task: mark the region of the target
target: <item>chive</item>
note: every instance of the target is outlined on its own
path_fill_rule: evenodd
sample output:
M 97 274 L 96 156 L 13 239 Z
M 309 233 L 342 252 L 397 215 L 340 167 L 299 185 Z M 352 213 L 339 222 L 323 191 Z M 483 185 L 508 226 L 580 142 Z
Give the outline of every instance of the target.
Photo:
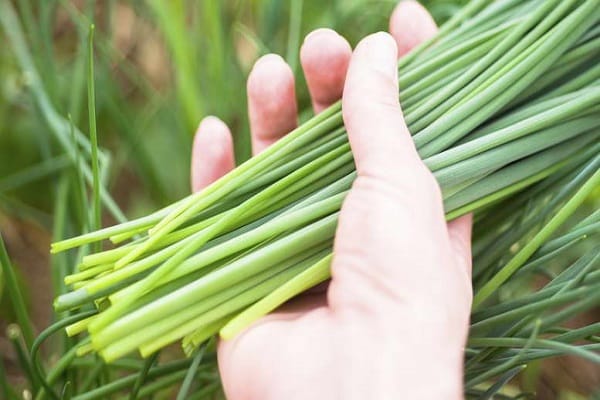
M 35 373 L 37 379 L 42 385 L 46 393 L 50 395 L 51 398 L 55 399 L 59 398 L 54 391 L 49 382 L 45 379 L 45 374 L 39 362 L 37 355 L 43 342 L 49 337 L 58 331 L 75 322 L 96 313 L 94 312 L 88 312 L 67 317 L 45 329 L 36 339 L 31 347 L 30 358 L 33 365 L 32 371 Z
M 573 217 L 598 183 L 599 73 L 593 57 L 599 45 L 597 0 L 472 1 L 434 36 L 398 62 L 399 98 L 419 153 L 441 186 L 447 220 L 475 211 L 473 278 L 475 296 L 470 345 L 466 351 L 465 388 L 491 397 L 529 361 L 559 354 L 577 354 L 594 361 L 595 339 L 579 335 L 597 333 L 595 329 L 567 331 L 557 329 L 567 318 L 599 304 L 597 258 L 587 253 L 568 265 L 562 258 L 565 253 L 581 254 L 588 237 L 598 234 L 599 213 L 593 212 L 576 223 Z M 145 395 L 184 379 L 181 397 L 213 393 L 219 383 L 215 376 L 207 377 L 206 388 L 188 394 L 191 379 L 213 365 L 215 333 L 229 338 L 289 299 L 328 277 L 337 220 L 343 199 L 357 176 L 341 112 L 341 101 L 301 125 L 257 157 L 252 158 L 206 188 L 148 216 L 55 243 L 52 253 L 111 240 L 117 248 L 84 255 L 74 272 L 64 279 L 73 290 L 56 298 L 55 309 L 94 308 L 98 314 L 68 324 L 67 334 L 89 333 L 76 349 L 79 354 L 94 353 L 111 362 L 136 351 L 146 358 L 179 339 L 184 353 L 193 357 L 200 347 L 205 354 L 198 356 L 188 371 L 181 369 L 153 376 L 152 359 L 134 369 L 142 372 L 104 385 L 79 398 L 103 398 L 134 384 L 133 397 Z M 110 159 L 76 131 L 70 144 L 81 149 L 84 160 L 97 150 L 99 171 L 81 169 L 86 182 L 105 176 Z M 548 276 L 552 282 L 541 289 L 523 288 L 523 280 L 532 272 Z M 101 377 L 103 368 L 95 368 L 86 381 L 86 391 Z M 10 17 L 0 17 L 4 25 L 11 26 Z M 182 31 L 178 28 L 169 34 L 176 38 Z M 220 16 L 218 7 L 206 10 Z M 103 187 L 98 191 L 105 207 Z
M 20 327 L 15 324 L 9 324 L 6 328 L 6 336 L 12 344 L 16 354 L 19 365 L 25 376 L 26 377 L 30 387 L 34 393 L 38 391 L 39 383 L 35 374 L 26 350 L 24 346 L 22 333 Z
M 137 374 L 131 374 L 126 376 L 113 381 L 113 382 L 91 390 L 73 397 L 73 400 L 81 400 L 104 399 L 113 394 L 130 387 L 137 379 Z M 148 378 L 153 379 L 162 376 L 169 376 L 175 374 L 180 374 L 185 371 L 189 364 L 187 361 L 177 361 L 152 368 L 148 371 Z M 142 395 L 143 390 L 139 392 Z
M 536 348 L 545 349 L 558 350 L 563 354 L 568 353 L 576 355 L 588 360 L 596 364 L 600 364 L 600 356 L 590 351 L 574 346 L 554 341 L 542 339 L 537 339 L 533 342 L 532 346 Z M 485 347 L 489 346 L 500 347 L 512 347 L 523 346 L 527 344 L 527 339 L 517 338 L 474 338 L 469 340 L 468 345 L 475 347 Z
M 272 311 L 286 301 L 306 290 L 326 280 L 331 276 L 329 271 L 332 255 L 328 254 L 327 256 L 320 260 L 310 267 L 282 285 L 266 296 L 245 310 L 230 321 L 220 330 L 220 336 L 227 340 L 236 335 L 239 331 L 248 326 L 254 321 Z
M 56 362 L 54 366 L 49 372 L 46 377 L 46 381 L 50 386 L 56 383 L 58 379 L 65 371 L 75 358 L 78 347 L 73 347 L 67 352 Z M 35 400 L 44 400 L 47 394 L 43 388 L 38 393 Z
M 305 268 L 304 263 L 300 263 L 278 274 L 273 278 L 260 283 L 254 287 L 252 291 L 247 291 L 223 303 L 209 311 L 180 326 L 176 329 L 150 342 L 143 344 L 140 349 L 143 354 L 148 354 L 183 336 L 194 332 L 196 326 L 205 326 L 210 324 L 217 323 L 223 318 L 234 312 L 236 312 L 253 303 L 285 282 Z M 214 331 L 210 333 L 210 337 L 219 331 L 220 326 L 216 326 Z M 202 337 L 196 341 L 203 341 L 207 338 Z M 118 346 L 118 343 L 113 346 Z
M 150 369 L 156 362 L 159 355 L 158 351 L 145 361 L 144 365 L 137 378 L 130 393 L 129 398 L 131 400 L 135 400 L 138 396 L 140 389 L 144 383 L 147 377 L 148 373 Z
M 168 334 L 171 330 L 176 329 L 182 324 L 230 299 L 268 279 L 285 269 L 290 267 L 286 262 L 280 265 L 261 272 L 255 275 L 238 285 L 230 287 L 196 302 L 191 306 L 185 308 L 162 319 L 162 323 L 154 328 L 142 329 L 143 325 L 144 313 L 143 308 L 136 312 L 130 314 L 104 329 L 101 334 L 91 340 L 96 349 L 103 349 L 117 338 L 123 336 L 126 338 L 120 342 L 135 343 L 135 345 L 130 345 L 128 352 L 134 349 L 142 343 L 158 338 L 162 335 Z M 297 261 L 293 259 L 289 262 Z M 140 330 L 135 329 L 139 326 Z
M 23 295 L 20 288 L 14 268 L 11 263 L 6 249 L 2 235 L 0 233 L 0 266 L 2 269 L 2 277 L 4 282 L 5 289 L 9 297 L 15 312 L 16 319 L 19 329 L 22 333 L 25 344 L 28 348 L 32 345 L 34 336 L 33 329 L 28 313 Z
M 184 400 L 188 397 L 188 393 L 193 383 L 196 373 L 201 362 L 205 354 L 206 346 L 203 346 L 198 352 L 195 356 L 190 367 L 187 372 L 184 380 L 179 390 L 177 395 L 176 400 Z
M 18 397 L 11 386 L 8 385 L 7 376 L 5 371 L 4 362 L 0 357 L 0 389 L 4 399 L 11 400 L 17 399 Z
M 506 266 L 483 286 L 474 298 L 473 303 L 474 309 L 477 309 L 485 299 L 486 299 L 524 263 L 547 238 L 550 235 L 560 226 L 562 222 L 572 214 L 580 203 L 584 201 L 588 194 L 600 184 L 600 170 L 597 170 L 594 174 L 578 191 L 575 196 L 568 201 L 542 230 L 518 253 L 515 256 Z
M 476 377 L 467 381 L 465 387 L 470 388 L 492 377 L 512 368 L 520 363 L 522 358 L 532 346 L 538 335 L 540 326 L 539 320 L 537 320 L 532 333 L 524 346 L 520 349 L 516 355 L 483 373 L 480 374 Z

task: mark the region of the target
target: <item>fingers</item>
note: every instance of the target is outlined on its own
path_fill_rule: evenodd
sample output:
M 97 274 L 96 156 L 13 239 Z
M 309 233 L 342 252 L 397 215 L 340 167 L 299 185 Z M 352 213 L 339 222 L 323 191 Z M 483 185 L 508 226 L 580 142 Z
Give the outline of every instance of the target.
M 455 254 L 458 260 L 458 262 L 470 279 L 472 275 L 471 235 L 472 231 L 472 214 L 467 214 L 448 223 L 448 231 L 450 240 Z
M 201 190 L 234 168 L 235 164 L 234 158 L 232 136 L 227 126 L 220 119 L 210 116 L 203 119 L 195 135 L 192 150 L 191 175 L 191 185 L 194 192 Z
M 341 98 L 346 74 L 352 51 L 348 42 L 341 36 L 331 29 L 317 29 L 309 34 L 305 39 L 300 51 L 300 58 L 315 113 L 320 112 Z
M 297 108 L 293 72 L 280 56 L 270 54 L 259 59 L 250 74 L 247 85 L 250 123 L 252 136 L 253 152 L 257 154 L 297 126 Z M 340 98 L 344 87 L 344 80 L 351 53 L 351 48 L 347 41 L 330 29 L 318 29 L 306 37 L 300 55 L 315 113 L 320 112 Z
M 362 40 L 357 46 L 352 56 L 346 79 L 342 104 L 343 116 L 359 175 L 388 179 L 400 172 L 406 173 L 406 168 L 412 169 L 423 165 L 417 153 L 407 128 L 399 105 L 396 63 L 396 45 L 391 36 L 385 33 L 376 33 Z
M 437 31 L 437 27 L 433 19 L 424 7 L 414 0 L 406 0 L 399 3 L 394 10 L 390 19 L 390 32 L 396 41 L 398 48 L 398 57 L 401 57 L 409 52 L 413 48 L 424 41 L 434 36 Z
M 293 72 L 280 56 L 273 54 L 269 54 L 260 58 L 255 64 L 249 76 L 247 84 L 248 108 L 252 141 L 253 153 L 257 154 L 297 126 L 297 107 Z

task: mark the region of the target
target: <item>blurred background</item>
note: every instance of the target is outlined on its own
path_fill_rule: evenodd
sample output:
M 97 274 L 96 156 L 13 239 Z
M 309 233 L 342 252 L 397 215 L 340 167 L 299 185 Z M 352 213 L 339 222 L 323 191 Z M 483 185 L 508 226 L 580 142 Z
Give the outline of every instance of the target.
M 0 0 L 0 230 L 17 271 L 17 280 L 26 298 L 28 313 L 37 332 L 53 320 L 51 300 L 65 289 L 61 278 L 69 272 L 77 253 L 48 258 L 49 242 L 93 229 L 90 211 L 91 148 L 89 139 L 88 84 L 91 76 L 89 70 L 89 27 L 94 23 L 94 54 L 95 108 L 98 135 L 100 174 L 104 191 L 104 225 L 139 216 L 173 201 L 189 193 L 189 167 L 191 143 L 197 124 L 206 115 L 215 114 L 228 123 L 234 135 L 237 161 L 241 162 L 250 155 L 246 106 L 245 79 L 257 57 L 272 52 L 282 55 L 295 71 L 301 120 L 310 116 L 308 95 L 299 64 L 298 52 L 304 36 L 316 27 L 334 28 L 353 44 L 368 33 L 386 29 L 395 0 L 169 0 L 122 1 L 114 0 Z M 598 372 L 567 357 L 539 366 L 534 364 L 522 385 L 537 390 L 541 398 L 578 399 L 598 383 Z M 18 385 L 21 373 L 16 367 L 16 356 L 4 334 L 7 323 L 15 319 L 0 275 L 0 351 L 10 380 Z M 422 0 L 439 24 L 457 11 L 464 0 Z

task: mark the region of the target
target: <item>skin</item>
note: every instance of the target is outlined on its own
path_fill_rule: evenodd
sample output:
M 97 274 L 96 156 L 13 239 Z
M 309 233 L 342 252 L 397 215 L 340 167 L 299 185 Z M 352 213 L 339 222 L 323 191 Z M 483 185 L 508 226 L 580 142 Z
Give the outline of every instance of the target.
M 470 250 L 471 216 L 466 216 L 446 224 L 440 190 L 433 176 L 419 158 L 404 121 L 398 98 L 396 59 L 436 32 L 436 26 L 427 12 L 414 1 L 404 1 L 397 6 L 390 19 L 390 33 L 377 33 L 364 38 L 353 51 L 347 41 L 332 30 L 318 29 L 307 36 L 301 49 L 301 61 L 316 114 L 342 96 L 344 119 L 359 175 L 343 205 L 335 240 L 331 283 L 322 290 L 303 295 L 256 323 L 232 340 L 220 342 L 218 354 L 220 371 L 227 398 L 231 400 L 308 399 L 462 399 L 463 350 L 467 335 L 472 292 L 470 281 Z M 253 148 L 255 155 L 297 126 L 297 107 L 292 70 L 278 55 L 266 55 L 257 61 L 248 79 L 247 89 Z M 231 133 L 226 125 L 216 117 L 207 117 L 201 123 L 194 141 L 192 163 L 192 188 L 198 191 L 234 167 Z

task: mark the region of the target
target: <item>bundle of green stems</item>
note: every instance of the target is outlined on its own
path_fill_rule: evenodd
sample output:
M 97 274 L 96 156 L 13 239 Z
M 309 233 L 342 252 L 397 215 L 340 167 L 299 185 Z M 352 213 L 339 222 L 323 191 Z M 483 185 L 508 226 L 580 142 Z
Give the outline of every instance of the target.
M 244 163 L 208 187 L 150 215 L 52 244 L 53 253 L 109 239 L 116 247 L 84 256 L 77 272 L 64 279 L 74 290 L 55 299 L 56 310 L 93 309 L 96 313 L 67 327 L 70 336 L 87 331 L 90 337 L 78 352 L 94 351 L 110 362 L 136 350 L 146 357 L 181 339 L 185 353 L 190 354 L 215 333 L 230 337 L 292 297 L 329 278 L 334 236 L 341 204 L 357 176 L 339 102 L 303 124 L 261 154 Z M 472 212 L 478 221 L 486 221 L 487 230 L 475 239 L 474 252 L 490 251 L 490 243 L 513 243 L 499 227 L 505 221 L 490 214 L 500 202 L 516 213 L 529 190 L 543 191 L 544 182 L 578 182 L 576 195 L 567 204 L 570 212 L 600 183 L 598 134 L 600 126 L 600 9 L 598 0 L 503 0 L 494 2 L 474 0 L 439 30 L 439 34 L 399 61 L 400 102 L 419 154 L 436 178 L 442 190 L 447 220 Z M 474 266 L 474 281 L 479 288 L 473 305 L 478 308 L 545 243 L 540 240 L 508 268 Z

